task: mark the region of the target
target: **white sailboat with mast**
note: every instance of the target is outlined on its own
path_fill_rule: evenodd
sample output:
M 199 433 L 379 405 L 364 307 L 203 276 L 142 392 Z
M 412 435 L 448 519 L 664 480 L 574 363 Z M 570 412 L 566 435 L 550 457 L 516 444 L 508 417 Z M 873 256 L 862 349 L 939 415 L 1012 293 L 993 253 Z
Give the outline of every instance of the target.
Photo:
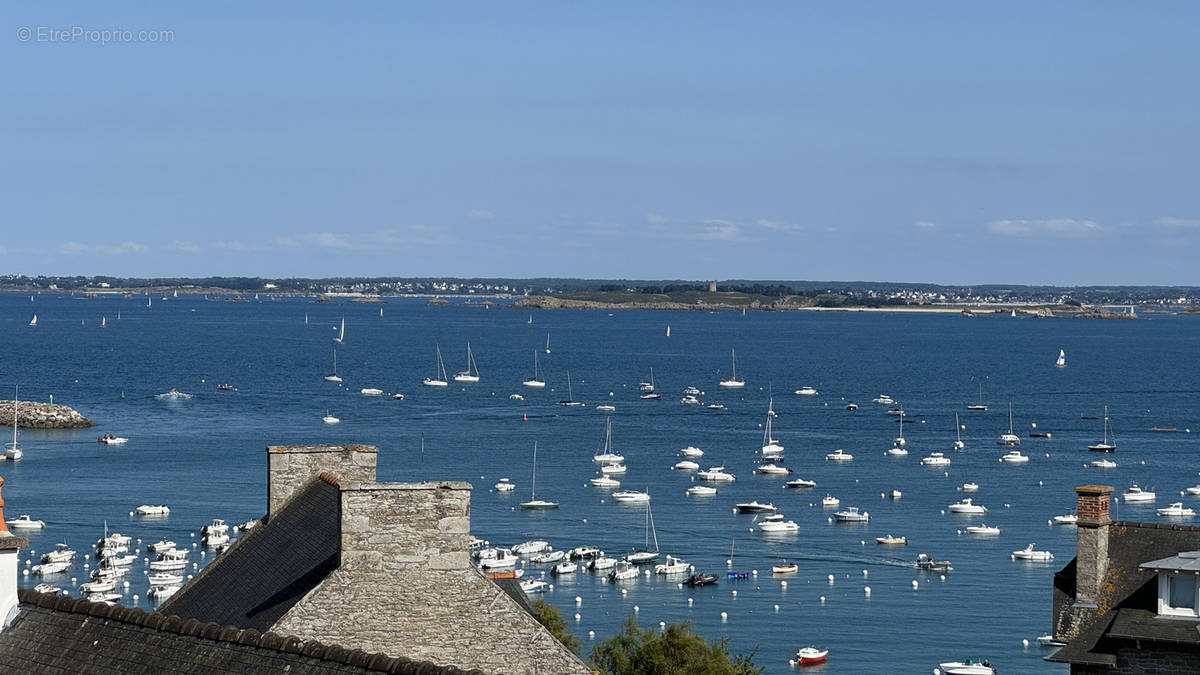
M 1108 426 L 1109 418 L 1107 412 L 1107 406 L 1104 406 L 1103 427 L 1103 438 L 1102 442 L 1088 446 L 1088 450 L 1100 452 L 1112 452 L 1116 450 L 1115 437 L 1113 443 L 1109 443 L 1108 432 Z
M 611 418 L 606 417 L 605 431 L 605 435 L 601 451 L 593 457 L 594 462 L 605 464 L 619 464 L 624 460 L 623 456 L 613 451 L 611 441 Z
M 475 362 L 469 341 L 467 344 L 467 369 L 458 373 L 452 378 L 457 382 L 468 382 L 472 383 L 480 381 L 479 371 Z
M 550 344 L 550 338 L 549 333 L 547 333 L 546 338 L 546 345 L 544 350 L 545 354 L 549 354 L 551 353 Z
M 736 359 L 735 350 L 731 348 L 732 376 L 721 380 L 720 381 L 718 386 L 730 388 L 741 388 L 745 386 L 744 380 L 739 380 L 736 371 Z
M 333 350 L 333 368 L 330 374 L 328 374 L 323 378 L 327 381 L 340 383 L 343 379 L 337 374 L 336 365 L 337 367 L 336 356 L 336 347 Z
M 625 556 L 624 560 L 629 563 L 635 565 L 647 564 L 656 561 L 659 555 L 659 545 L 657 539 L 656 531 L 654 527 L 650 502 L 647 500 L 646 527 L 646 535 L 645 544 L 643 548 L 636 550 Z M 649 548 L 651 537 L 653 537 L 654 549 Z
M 574 407 L 579 407 L 585 405 L 581 402 L 573 400 L 573 392 L 569 370 L 566 371 L 568 386 L 568 397 L 566 400 L 562 400 L 557 403 L 561 406 Z
M 437 373 L 435 377 L 425 377 L 422 383 L 426 386 L 437 387 L 448 387 L 448 381 L 446 371 L 440 351 L 440 346 L 435 345 L 437 365 Z
M 560 503 L 537 498 L 536 492 L 536 459 L 537 443 L 535 440 L 533 452 L 533 464 L 531 482 L 531 500 L 519 504 L 520 508 L 526 510 L 533 510 L 558 508 Z
M 334 340 L 336 343 L 342 344 L 344 340 L 345 326 L 345 320 L 343 315 L 341 322 L 338 335 Z
M 1062 368 L 1066 366 L 1065 351 L 1062 348 L 1055 363 L 1056 367 Z
M 539 377 L 539 368 L 537 352 L 536 350 L 533 351 L 534 367 L 534 373 L 532 378 L 523 381 L 522 384 L 525 386 L 535 388 L 545 388 L 545 380 Z
M 14 389 L 13 414 L 13 437 L 11 442 L 6 444 L 4 454 L 5 459 L 13 461 L 19 460 L 23 457 L 23 453 L 18 442 L 18 425 L 19 385 Z
M 965 447 L 965 443 L 961 439 L 961 426 L 957 412 L 955 413 L 956 440 L 953 445 L 953 450 L 960 451 Z
M 977 404 L 969 404 L 967 407 L 968 410 L 981 411 L 985 411 L 989 408 L 985 405 L 982 400 L 982 384 L 981 381 L 978 385 L 979 395 Z
M 1012 413 L 1012 407 L 1010 402 L 1009 407 L 1009 427 L 1007 432 L 1002 434 L 998 439 L 998 444 L 1005 446 L 1016 446 L 1020 445 L 1020 438 L 1013 432 Z
M 772 421 L 775 416 L 773 409 L 773 397 L 769 401 L 769 407 L 766 415 L 766 419 L 761 449 L 761 453 L 764 458 L 777 458 L 781 456 L 785 447 L 772 437 Z

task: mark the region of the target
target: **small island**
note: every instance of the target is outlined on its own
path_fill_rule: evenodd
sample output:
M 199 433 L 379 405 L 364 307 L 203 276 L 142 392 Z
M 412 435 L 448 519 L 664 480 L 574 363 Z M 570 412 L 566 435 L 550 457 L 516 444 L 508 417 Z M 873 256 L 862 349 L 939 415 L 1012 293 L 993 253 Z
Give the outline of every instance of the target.
M 30 401 L 17 401 L 18 414 L 17 426 L 21 428 L 38 429 L 78 429 L 96 426 L 96 424 L 69 406 Z M 11 427 L 13 423 L 13 400 L 0 401 L 0 427 Z

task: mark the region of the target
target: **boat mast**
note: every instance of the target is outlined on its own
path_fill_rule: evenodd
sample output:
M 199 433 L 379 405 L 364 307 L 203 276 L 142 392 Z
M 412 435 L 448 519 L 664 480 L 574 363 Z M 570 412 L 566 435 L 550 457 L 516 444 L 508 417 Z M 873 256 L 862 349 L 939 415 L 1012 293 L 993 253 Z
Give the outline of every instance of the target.
M 531 483 L 531 501 L 536 500 L 536 458 L 537 442 L 535 439 L 533 453 L 533 463 Z

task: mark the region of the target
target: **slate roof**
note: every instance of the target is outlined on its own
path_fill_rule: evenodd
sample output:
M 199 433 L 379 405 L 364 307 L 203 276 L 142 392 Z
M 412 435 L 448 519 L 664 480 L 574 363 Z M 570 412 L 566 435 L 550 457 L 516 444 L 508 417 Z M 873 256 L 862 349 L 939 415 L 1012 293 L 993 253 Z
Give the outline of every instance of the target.
M 1064 647 L 1047 657 L 1047 661 L 1077 664 L 1114 665 L 1117 642 L 1131 638 L 1143 641 L 1170 643 L 1199 643 L 1200 639 L 1180 639 L 1191 631 L 1192 636 L 1200 637 L 1200 621 L 1174 618 L 1164 619 L 1157 618 L 1157 570 L 1150 566 L 1185 552 L 1200 550 L 1200 527 L 1161 523 L 1114 521 L 1108 528 L 1108 570 L 1098 603 L 1105 610 Z M 1054 618 L 1058 618 L 1065 607 L 1074 601 L 1076 560 L 1072 559 L 1054 578 Z
M 252 529 L 202 570 L 196 577 L 159 607 L 160 612 L 266 632 L 293 606 L 340 564 L 340 492 L 335 475 L 324 473 L 299 490 L 267 521 Z
M 481 675 L 479 671 L 463 671 L 457 668 L 347 649 L 314 641 L 190 620 L 138 609 L 19 589 L 19 615 L 8 628 L 0 632 L 0 672 L 35 675 L 92 672 L 117 672 L 131 675 L 173 673 L 216 675 L 231 673 L 287 672 L 302 675 L 382 672 L 412 675 Z

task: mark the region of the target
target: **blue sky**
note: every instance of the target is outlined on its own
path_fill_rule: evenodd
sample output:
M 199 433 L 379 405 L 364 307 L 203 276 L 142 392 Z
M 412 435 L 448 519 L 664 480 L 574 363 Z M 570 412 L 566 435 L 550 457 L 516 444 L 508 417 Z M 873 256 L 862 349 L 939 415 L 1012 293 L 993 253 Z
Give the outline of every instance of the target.
M 1 266 L 7 273 L 142 276 L 546 276 L 869 280 L 953 283 L 1198 284 L 1200 105 L 1200 5 L 1193 3 L 492 3 L 87 3 L 8 4 L 0 55 L 7 66 L 0 120 L 5 162 L 0 163 Z M 131 31 L 102 45 L 102 29 Z M 142 31 L 170 31 L 169 38 L 142 38 Z

